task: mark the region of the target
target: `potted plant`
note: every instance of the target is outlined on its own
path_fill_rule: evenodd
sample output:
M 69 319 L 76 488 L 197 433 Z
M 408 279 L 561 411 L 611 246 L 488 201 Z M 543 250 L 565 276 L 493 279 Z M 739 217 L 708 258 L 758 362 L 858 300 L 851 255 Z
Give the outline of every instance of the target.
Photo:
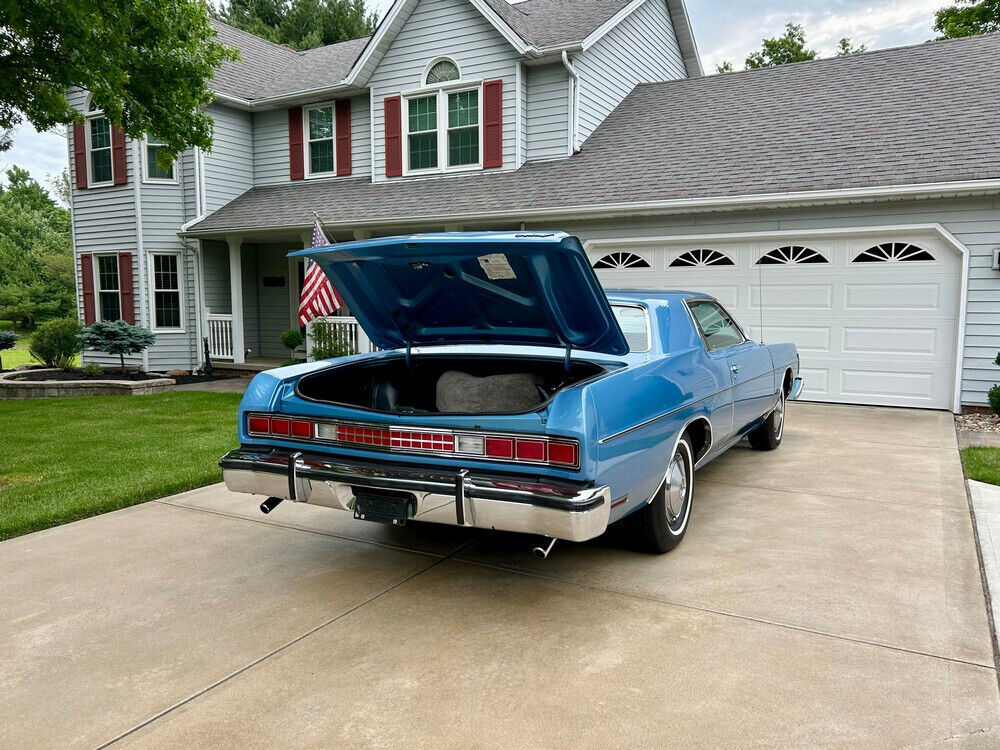
M 1000 384 L 996 384 L 988 391 L 988 402 L 993 411 L 998 415 L 1000 415 Z M 999 352 L 995 360 L 995 364 L 1000 368 L 1000 354 Z
M 298 364 L 300 360 L 295 358 L 295 351 L 304 345 L 305 341 L 304 337 L 300 331 L 296 329 L 288 329 L 281 336 L 281 343 L 290 350 L 290 357 L 285 364 Z

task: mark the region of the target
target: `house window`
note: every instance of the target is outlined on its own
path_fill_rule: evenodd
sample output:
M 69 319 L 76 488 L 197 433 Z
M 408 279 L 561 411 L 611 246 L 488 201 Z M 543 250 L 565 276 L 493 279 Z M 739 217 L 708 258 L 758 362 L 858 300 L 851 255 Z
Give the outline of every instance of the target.
M 706 249 L 696 249 L 684 253 L 679 256 L 670 263 L 670 268 L 683 267 L 733 266 L 735 262 L 726 254 L 716 250 Z
M 89 176 L 89 186 L 95 186 L 105 184 L 111 184 L 113 180 L 111 137 L 111 128 L 109 120 L 102 116 L 89 118 L 87 125 L 87 141 Z
M 634 253 L 628 252 L 613 252 L 601 258 L 593 264 L 594 269 L 629 269 L 650 268 L 649 262 L 642 257 Z
M 908 243 L 895 242 L 881 244 L 864 251 L 853 259 L 854 263 L 877 262 L 898 262 L 935 261 L 934 256 L 922 248 Z
M 775 249 L 765 254 L 757 261 L 756 265 L 783 265 L 806 264 L 826 264 L 830 262 L 820 253 L 807 247 L 791 245 Z
M 182 329 L 181 296 L 178 265 L 179 265 L 179 256 L 175 254 L 153 254 L 153 286 L 154 328 L 159 329 Z
M 460 80 L 460 71 L 453 61 L 445 59 L 432 64 L 425 77 L 427 86 L 442 86 L 438 90 L 431 92 L 426 91 L 407 97 L 406 122 L 407 172 L 444 171 L 478 167 L 481 163 L 481 86 L 455 88 L 454 84 Z
M 102 321 L 116 321 L 122 319 L 121 312 L 118 255 L 95 255 L 98 304 L 97 307 L 98 319 Z
M 174 181 L 174 166 L 172 162 L 168 169 L 164 169 L 159 165 L 158 158 L 160 153 L 165 150 L 165 144 L 163 141 L 151 136 L 147 136 L 146 141 L 146 179 L 154 181 Z
M 308 175 L 321 175 L 334 173 L 335 167 L 335 150 L 334 143 L 335 133 L 333 105 L 324 105 L 310 108 L 306 110 Z

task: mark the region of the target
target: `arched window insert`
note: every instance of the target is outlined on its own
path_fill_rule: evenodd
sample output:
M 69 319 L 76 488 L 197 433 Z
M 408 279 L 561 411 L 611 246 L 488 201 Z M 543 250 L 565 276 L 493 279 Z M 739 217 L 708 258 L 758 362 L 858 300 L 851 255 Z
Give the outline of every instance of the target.
M 935 257 L 927 250 L 909 243 L 897 242 L 890 242 L 877 245 L 862 252 L 853 259 L 854 263 L 877 262 L 897 262 L 934 261 Z
M 720 266 L 734 266 L 735 264 L 731 257 L 720 251 L 708 249 L 696 249 L 684 253 L 675 259 L 670 263 L 670 267 L 697 267 Z
M 803 246 L 792 245 L 778 248 L 767 253 L 757 261 L 757 265 L 781 265 L 804 264 L 825 264 L 829 263 L 826 257 L 814 250 Z
M 593 268 L 598 269 L 629 269 L 650 268 L 649 262 L 639 255 L 629 252 L 614 252 L 603 257 L 594 263 Z
M 461 72 L 455 61 L 445 58 L 432 63 L 425 74 L 423 82 L 426 87 L 442 87 L 435 91 L 424 90 L 406 98 L 406 142 L 407 150 L 406 163 L 408 172 L 444 171 L 477 167 L 481 165 L 481 86 L 477 83 L 466 88 L 457 85 L 461 80 Z

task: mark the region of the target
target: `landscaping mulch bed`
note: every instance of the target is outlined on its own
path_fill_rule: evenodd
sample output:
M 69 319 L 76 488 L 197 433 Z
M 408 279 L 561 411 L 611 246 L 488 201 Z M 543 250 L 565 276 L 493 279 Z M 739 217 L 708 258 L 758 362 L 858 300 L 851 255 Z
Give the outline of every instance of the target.
M 959 430 L 965 430 L 977 432 L 991 432 L 1000 433 L 1000 416 L 994 414 L 978 413 L 962 414 L 956 417 L 956 425 Z
M 111 370 L 98 374 L 90 374 L 75 370 L 37 372 L 27 371 L 22 375 L 15 377 L 14 380 L 31 382 L 50 381 L 105 381 L 109 380 L 139 382 L 161 380 L 163 376 L 154 374 L 131 371 L 123 373 L 118 370 Z M 209 377 L 202 375 L 184 375 L 182 376 L 168 376 L 179 385 L 208 382 L 236 377 L 231 375 L 218 375 Z

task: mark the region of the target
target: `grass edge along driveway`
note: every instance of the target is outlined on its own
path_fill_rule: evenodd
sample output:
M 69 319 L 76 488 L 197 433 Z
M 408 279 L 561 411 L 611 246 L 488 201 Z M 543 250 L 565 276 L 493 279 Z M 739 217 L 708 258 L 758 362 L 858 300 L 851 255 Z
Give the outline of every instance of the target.
M 1000 486 L 1000 448 L 992 447 L 970 447 L 963 450 L 961 454 L 967 478 L 973 480 Z
M 219 457 L 237 445 L 236 421 L 239 393 L 176 392 L 156 395 L 65 398 L 0 402 L 0 540 L 140 503 L 220 481 Z

